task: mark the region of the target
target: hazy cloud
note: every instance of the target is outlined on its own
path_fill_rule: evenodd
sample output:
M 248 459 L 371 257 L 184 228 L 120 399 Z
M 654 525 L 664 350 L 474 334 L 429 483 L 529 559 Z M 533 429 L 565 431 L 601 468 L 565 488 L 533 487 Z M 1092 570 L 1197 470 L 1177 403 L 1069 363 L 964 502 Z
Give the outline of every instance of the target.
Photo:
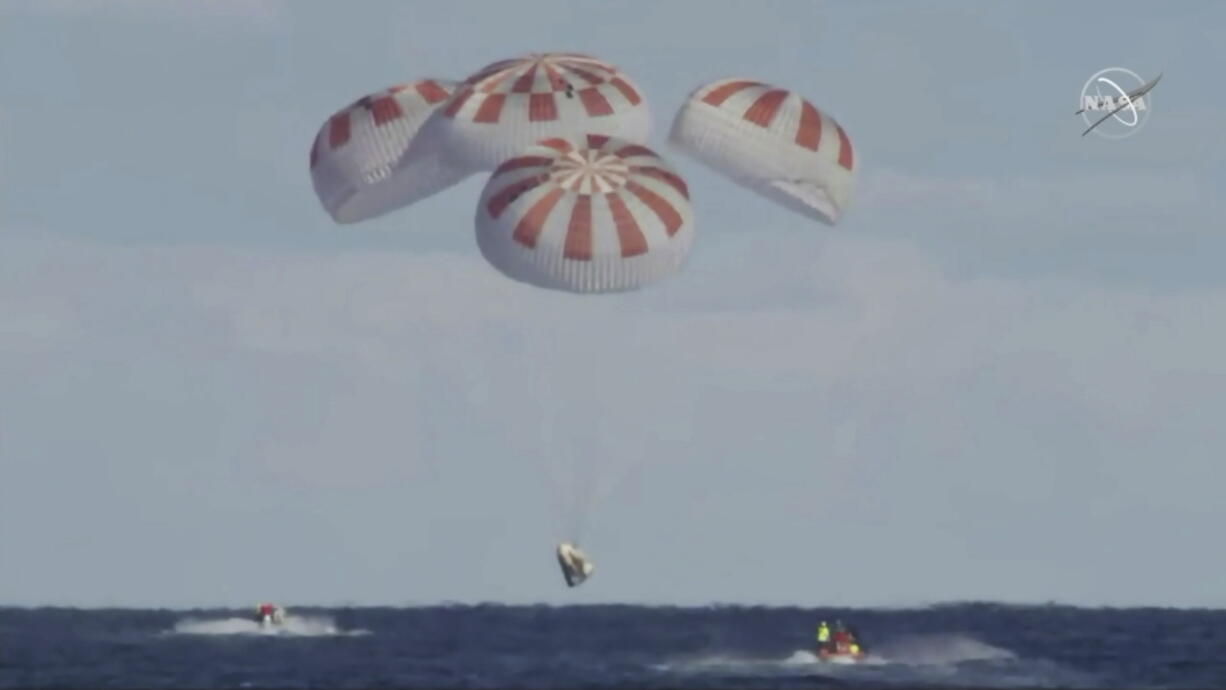
M 1098 592 L 1087 584 L 1103 569 L 1123 567 L 1106 551 L 1127 546 L 1146 525 L 1181 524 L 1215 505 L 1213 448 L 1223 440 L 1212 413 L 1223 404 L 1226 293 L 1215 290 L 1164 296 L 1058 280 L 958 280 L 907 244 L 840 237 L 809 251 L 745 253 L 746 272 L 731 276 L 701 262 L 668 285 L 622 300 L 555 294 L 512 283 L 472 255 L 345 252 L 330 256 L 193 248 L 121 249 L 82 244 L 14 244 L 3 263 L 10 268 L 37 257 L 42 269 L 4 285 L 5 406 L 11 409 L 57 385 L 65 397 L 92 380 L 135 419 L 159 406 L 179 406 L 208 431 L 232 479 L 246 477 L 273 491 L 394 491 L 403 520 L 427 521 L 474 476 L 503 484 L 507 504 L 535 503 L 543 513 L 502 514 L 521 536 L 484 544 L 471 558 L 489 558 L 545 524 L 564 519 L 566 495 L 548 493 L 551 481 L 573 491 L 612 492 L 591 520 L 606 557 L 654 563 L 653 577 L 679 567 L 653 560 L 675 538 L 718 568 L 722 543 L 754 540 L 736 521 L 756 494 L 774 498 L 754 506 L 753 529 L 787 536 L 813 517 L 852 511 L 840 540 L 875 539 L 880 529 L 929 529 L 952 541 L 932 548 L 994 553 L 994 534 L 1010 533 L 1020 521 L 1054 530 L 1038 551 L 1058 553 L 1087 538 L 1104 545 L 1102 559 L 1062 564 L 1073 589 L 1009 588 L 1014 594 L 1117 597 L 1144 596 L 1147 580 L 1113 576 L 1114 588 Z M 728 596 L 736 583 L 724 580 L 685 592 L 626 573 L 604 596 L 653 591 L 661 599 Z M 791 306 L 747 308 L 739 288 L 781 280 L 796 298 Z M 156 428 L 116 428 L 105 437 L 120 448 L 173 442 Z M 76 342 L 96 342 L 91 358 L 127 362 L 122 373 L 82 372 Z M 403 543 L 420 559 L 441 546 L 426 532 Z M 37 447 L 39 434 L 12 428 L 19 450 Z M 776 592 L 777 599 L 810 596 L 799 579 Z M 873 601 L 873 577 L 845 596 Z M 669 536 L 663 543 L 638 530 L 666 522 Z M 933 584 L 929 596 L 958 596 L 957 590 Z M 709 292 L 704 307 L 692 312 L 687 299 Z M 196 490 L 225 489 L 215 475 Z M 169 478 L 191 471 L 168 466 Z
M 88 15 L 110 14 L 116 12 L 155 16 L 160 20 L 172 19 L 185 21 L 220 20 L 269 25 L 284 19 L 288 4 L 283 0 L 210 0 L 198 2 L 182 2 L 170 0 L 38 0 L 38 2 L 22 3 L 20 11 L 32 13 Z

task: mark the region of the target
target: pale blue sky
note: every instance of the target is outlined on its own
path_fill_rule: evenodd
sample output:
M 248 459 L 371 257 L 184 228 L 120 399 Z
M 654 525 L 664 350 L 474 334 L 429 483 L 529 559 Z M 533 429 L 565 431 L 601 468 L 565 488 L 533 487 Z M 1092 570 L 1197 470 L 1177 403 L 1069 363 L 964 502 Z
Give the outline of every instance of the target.
M 1223 271 L 1226 95 L 1213 87 L 1226 57 L 1216 34 L 1226 19 L 1221 2 L 499 2 L 0 0 L 0 604 L 243 605 L 264 598 L 296 603 L 565 602 L 911 604 L 963 598 L 1127 604 L 1226 605 L 1219 582 L 1226 397 L 1226 275 Z M 655 142 L 691 182 L 699 239 L 685 272 L 638 294 L 584 298 L 541 291 L 503 279 L 477 253 L 470 226 L 481 177 L 373 222 L 337 228 L 317 204 L 305 163 L 316 128 L 335 110 L 368 91 L 422 76 L 459 78 L 496 59 L 548 49 L 590 52 L 620 65 L 643 87 L 655 116 Z M 800 90 L 846 126 L 862 162 L 854 205 L 839 228 L 823 228 L 730 184 L 666 147 L 663 136 L 680 101 L 701 82 L 740 74 Z M 1145 130 L 1123 142 L 1081 136 L 1077 94 L 1091 73 L 1110 65 L 1163 76 Z M 582 589 L 565 591 L 550 554 L 563 517 L 549 479 L 572 483 L 592 472 L 613 489 L 589 516 L 584 535 L 599 571 Z

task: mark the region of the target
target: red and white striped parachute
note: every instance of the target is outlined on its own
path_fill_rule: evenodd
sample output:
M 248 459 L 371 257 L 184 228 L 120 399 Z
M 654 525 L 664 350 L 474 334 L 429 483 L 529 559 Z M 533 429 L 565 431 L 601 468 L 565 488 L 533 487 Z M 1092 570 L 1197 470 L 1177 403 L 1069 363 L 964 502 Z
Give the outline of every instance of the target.
M 528 55 L 491 64 L 467 78 L 449 103 L 441 109 L 436 117 L 441 143 L 457 167 L 472 170 L 492 170 L 509 157 L 543 139 L 558 137 L 580 137 L 589 134 L 603 134 L 636 143 L 646 143 L 650 130 L 650 114 L 642 93 L 629 78 L 612 65 L 590 56 L 566 53 L 545 53 Z
M 437 154 L 407 156 L 419 130 L 429 117 L 454 91 L 456 83 L 443 80 L 424 79 L 397 86 L 365 96 L 334 115 L 321 128 L 310 151 L 310 168 L 315 191 L 326 210 L 338 223 L 351 223 L 375 217 L 422 199 L 455 184 L 470 172 L 448 166 Z
M 854 182 L 855 162 L 851 141 L 839 124 L 794 92 L 746 79 L 730 78 L 709 83 L 693 91 L 676 116 L 670 136 L 671 142 L 707 166 L 795 211 L 833 225 L 848 206 Z
M 632 290 L 656 282 L 680 270 L 688 254 L 695 235 L 687 185 L 669 164 L 651 150 L 639 144 L 598 134 L 568 139 L 555 138 L 542 141 L 504 162 L 491 176 L 483 192 L 476 215 L 476 235 L 479 248 L 488 261 L 508 277 L 540 287 L 585 293 Z

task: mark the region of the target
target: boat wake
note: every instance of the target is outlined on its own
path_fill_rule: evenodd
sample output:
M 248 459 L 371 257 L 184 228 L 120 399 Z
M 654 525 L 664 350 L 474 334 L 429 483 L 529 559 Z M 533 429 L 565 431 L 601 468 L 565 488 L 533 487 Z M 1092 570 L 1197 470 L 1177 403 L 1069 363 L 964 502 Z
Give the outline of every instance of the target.
M 1094 682 L 1083 674 L 1041 659 L 1024 659 L 1009 650 L 993 646 L 969 636 L 953 634 L 931 634 L 907 636 L 876 642 L 862 660 L 823 660 L 810 650 L 796 650 L 786 657 L 755 658 L 733 654 L 710 655 L 658 664 L 653 668 L 664 673 L 736 676 L 821 677 L 865 683 L 918 683 L 951 686 L 1005 687 L 1028 686 L 1084 686 Z
M 331 618 L 324 617 L 287 615 L 282 624 L 265 626 L 247 618 L 235 617 L 219 619 L 185 619 L 177 622 L 170 633 L 189 635 L 245 635 L 299 637 L 357 636 L 371 634 L 365 630 L 343 630 L 337 627 Z
M 1017 656 L 1011 651 L 988 644 L 966 635 L 949 634 L 906 635 L 888 640 L 873 647 L 873 654 L 890 663 L 918 666 L 944 666 L 975 662 L 1017 661 Z

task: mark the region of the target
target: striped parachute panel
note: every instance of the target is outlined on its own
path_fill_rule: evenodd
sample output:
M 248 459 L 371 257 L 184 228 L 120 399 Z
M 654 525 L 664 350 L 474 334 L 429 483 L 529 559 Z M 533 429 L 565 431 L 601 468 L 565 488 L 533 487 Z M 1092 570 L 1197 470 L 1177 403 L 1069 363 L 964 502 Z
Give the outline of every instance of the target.
M 352 223 L 381 215 L 424 198 L 456 183 L 468 174 L 443 163 L 439 156 L 409 156 L 410 149 L 419 143 L 418 133 L 431 114 L 449 98 L 456 86 L 455 82 L 433 79 L 424 79 L 392 87 L 363 97 L 330 117 L 320 129 L 311 148 L 309 160 L 314 189 L 325 209 L 338 223 Z
M 854 183 L 856 157 L 850 139 L 839 123 L 794 92 L 749 79 L 729 78 L 709 83 L 693 91 L 674 119 L 670 140 L 677 147 L 713 169 L 795 211 L 830 224 L 836 223 L 848 204 Z
M 650 114 L 641 90 L 613 65 L 593 57 L 578 54 L 544 53 L 496 62 L 468 77 L 440 112 L 438 127 L 445 133 L 448 148 L 455 153 L 459 165 L 490 171 L 516 152 L 545 138 L 583 136 L 589 133 L 599 133 L 645 144 L 650 133 Z
M 582 137 L 546 139 L 503 162 L 489 179 L 477 208 L 476 227 L 478 247 L 489 262 L 510 278 L 545 288 L 585 293 L 633 290 L 661 280 L 679 271 L 689 253 L 694 233 L 688 186 L 672 166 L 653 151 L 640 144 L 603 135 L 587 135 Z

